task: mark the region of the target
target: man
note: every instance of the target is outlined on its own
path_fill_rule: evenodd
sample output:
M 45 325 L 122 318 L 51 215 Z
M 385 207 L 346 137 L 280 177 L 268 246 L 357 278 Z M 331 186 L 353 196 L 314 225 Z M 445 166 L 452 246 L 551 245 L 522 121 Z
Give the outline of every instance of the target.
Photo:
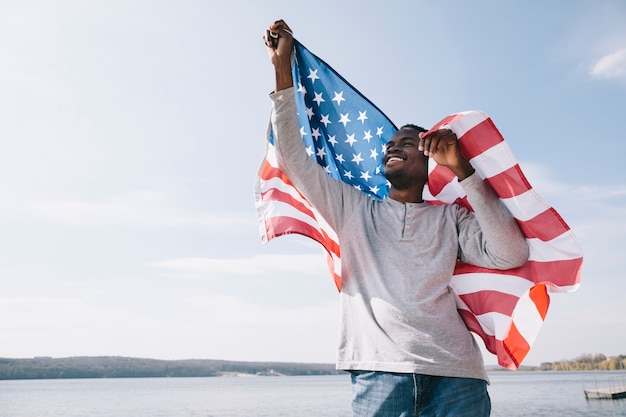
M 426 135 L 420 127 L 409 125 L 402 128 L 389 140 L 383 162 L 385 175 L 391 185 L 388 199 L 377 201 L 343 182 L 332 179 L 306 152 L 301 137 L 297 118 L 291 69 L 293 39 L 289 27 L 282 19 L 269 26 L 264 38 L 275 73 L 275 90 L 270 96 L 273 101 L 272 126 L 279 165 L 295 185 L 337 232 L 342 254 L 342 288 L 340 294 L 341 315 L 337 367 L 351 373 L 353 392 L 353 416 L 490 416 L 490 403 L 481 352 L 457 311 L 454 297 L 449 286 L 457 259 L 480 266 L 507 269 L 522 266 L 528 260 L 528 246 L 514 219 L 489 186 L 481 181 L 470 164 L 461 154 L 455 134 L 445 129 Z M 422 193 L 428 177 L 427 161 L 429 157 L 452 171 L 458 178 L 474 211 L 470 212 L 458 206 L 435 206 L 423 201 Z

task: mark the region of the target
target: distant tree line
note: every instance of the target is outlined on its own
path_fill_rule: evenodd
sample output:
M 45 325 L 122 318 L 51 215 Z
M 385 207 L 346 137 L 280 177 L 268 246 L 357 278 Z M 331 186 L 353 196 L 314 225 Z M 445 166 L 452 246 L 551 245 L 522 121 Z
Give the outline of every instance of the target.
M 0 380 L 19 379 L 93 378 L 171 377 L 212 377 L 236 374 L 269 375 L 322 375 L 339 374 L 334 365 L 330 364 L 287 363 L 277 362 L 248 362 L 194 359 L 190 360 L 162 360 L 106 356 L 108 357 L 81 357 L 59 358 L 39 357 L 31 359 L 16 359 L 0 358 Z
M 622 370 L 626 369 L 626 355 L 620 355 L 608 358 L 603 354 L 584 354 L 572 360 L 566 360 L 554 362 L 546 362 L 541 364 L 539 368 L 541 370 L 554 371 L 576 371 L 599 370 Z

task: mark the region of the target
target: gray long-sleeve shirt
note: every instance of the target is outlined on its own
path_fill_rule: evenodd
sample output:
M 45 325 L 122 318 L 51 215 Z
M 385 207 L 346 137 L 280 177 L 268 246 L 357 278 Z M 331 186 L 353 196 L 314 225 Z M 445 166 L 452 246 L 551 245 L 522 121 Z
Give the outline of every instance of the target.
M 332 178 L 305 152 L 297 119 L 293 87 L 269 95 L 273 102 L 272 122 L 279 165 L 302 193 L 316 208 L 336 231 L 341 248 L 342 287 L 340 293 L 340 325 L 338 343 L 337 369 L 366 370 L 487 379 L 480 350 L 457 311 L 454 296 L 449 286 L 457 259 L 480 266 L 502 269 L 518 267 L 528 259 L 528 246 L 515 221 L 491 189 L 475 174 L 460 182 L 475 213 L 456 205 L 442 206 L 425 203 L 402 203 L 389 198 L 381 201 L 374 200 L 353 187 Z

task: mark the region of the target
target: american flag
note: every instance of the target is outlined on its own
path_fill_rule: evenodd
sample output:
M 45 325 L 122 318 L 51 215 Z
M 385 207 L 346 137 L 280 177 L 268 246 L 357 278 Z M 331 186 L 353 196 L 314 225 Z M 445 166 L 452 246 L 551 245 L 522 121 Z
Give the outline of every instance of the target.
M 582 263 L 582 250 L 571 230 L 558 213 L 538 196 L 525 177 L 504 139 L 489 117 L 479 110 L 449 115 L 432 127 L 431 131 L 444 126 L 455 132 L 463 152 L 482 179 L 490 184 L 518 222 L 529 244 L 531 258 L 523 267 L 505 271 L 486 269 L 458 262 L 451 284 L 456 296 L 458 310 L 468 327 L 484 341 L 487 350 L 497 356 L 500 365 L 509 369 L 517 369 L 529 351 L 546 317 L 550 300 L 550 293 L 575 291 L 579 286 Z M 333 177 L 350 184 L 376 199 L 387 198 L 389 185 L 382 173 L 382 158 L 384 146 L 398 129 L 379 109 L 322 60 L 295 41 L 293 76 L 301 135 L 309 154 Z M 273 134 L 270 126 L 265 156 L 255 181 L 255 198 L 262 243 L 286 234 L 301 234 L 319 242 L 326 251 L 330 272 L 337 287 L 341 291 L 341 265 L 340 246 L 335 232 L 293 185 L 278 166 L 273 145 Z M 460 204 L 471 209 L 455 176 L 447 168 L 439 166 L 430 158 L 428 183 L 424 191 L 424 199 L 434 204 Z

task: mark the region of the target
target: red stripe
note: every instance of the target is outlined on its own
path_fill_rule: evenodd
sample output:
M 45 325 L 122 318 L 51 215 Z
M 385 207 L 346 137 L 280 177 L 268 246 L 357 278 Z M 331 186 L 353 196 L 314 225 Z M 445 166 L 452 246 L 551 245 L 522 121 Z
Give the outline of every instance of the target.
M 543 320 L 546 318 L 550 302 L 550 297 L 545 284 L 536 284 L 529 292 L 529 297 L 534 303 L 537 309 Z
M 517 369 L 524 358 L 527 354 L 530 349 L 530 345 L 528 343 L 521 334 L 516 327 L 514 322 L 511 321 L 510 329 L 508 335 L 504 338 L 503 343 L 503 347 L 508 354 L 513 363 Z
M 290 194 L 275 188 L 271 188 L 266 191 L 262 193 L 261 197 L 263 202 L 269 202 L 276 201 L 285 203 L 292 206 L 304 214 L 314 219 L 314 214 L 311 210 L 309 206 L 305 204 L 301 201 L 295 198 Z
M 476 273 L 500 275 L 512 275 L 536 283 L 548 282 L 548 283 L 559 286 L 569 286 L 579 283 L 580 279 L 580 271 L 582 263 L 582 257 L 570 260 L 564 260 L 545 262 L 529 261 L 521 267 L 507 270 L 499 270 L 484 268 L 473 265 L 457 262 L 454 275 Z
M 486 349 L 493 354 L 497 354 L 497 339 L 492 335 L 485 333 L 477 319 L 471 312 L 463 309 L 459 309 L 458 311 L 466 325 L 468 329 L 476 334 L 484 341 Z
M 532 188 L 522 173 L 518 164 L 517 164 L 510 168 L 485 180 L 495 191 L 500 198 L 509 198 L 517 196 L 526 192 Z
M 307 223 L 292 217 L 282 216 L 276 216 L 265 220 L 265 224 L 268 235 L 268 240 L 285 235 L 294 234 L 299 234 L 311 238 L 319 243 L 329 252 L 334 254 L 339 257 L 340 256 L 339 245 L 334 241 L 323 231 L 321 231 Z
M 431 193 L 435 197 L 442 192 L 443 188 L 453 181 L 456 177 L 451 170 L 445 167 L 438 165 L 429 173 L 428 180 L 428 187 Z
M 554 208 L 550 207 L 545 211 L 539 214 L 533 218 L 526 221 L 517 221 L 524 235 L 528 238 L 536 238 L 544 241 L 549 241 L 571 230 Z
M 514 310 L 515 306 L 519 299 L 517 296 L 492 290 L 483 290 L 477 292 L 459 295 L 459 296 L 472 311 L 474 314 L 479 315 L 492 312 L 495 312 L 510 316 Z
M 289 179 L 283 171 L 278 168 L 271 165 L 266 159 L 265 162 L 262 166 L 259 173 L 259 177 L 263 180 L 279 179 L 286 184 L 293 186 L 292 182 Z
M 476 125 L 459 138 L 459 143 L 462 149 L 464 155 L 468 160 L 473 158 L 504 141 L 502 136 L 489 117 L 487 119 Z

